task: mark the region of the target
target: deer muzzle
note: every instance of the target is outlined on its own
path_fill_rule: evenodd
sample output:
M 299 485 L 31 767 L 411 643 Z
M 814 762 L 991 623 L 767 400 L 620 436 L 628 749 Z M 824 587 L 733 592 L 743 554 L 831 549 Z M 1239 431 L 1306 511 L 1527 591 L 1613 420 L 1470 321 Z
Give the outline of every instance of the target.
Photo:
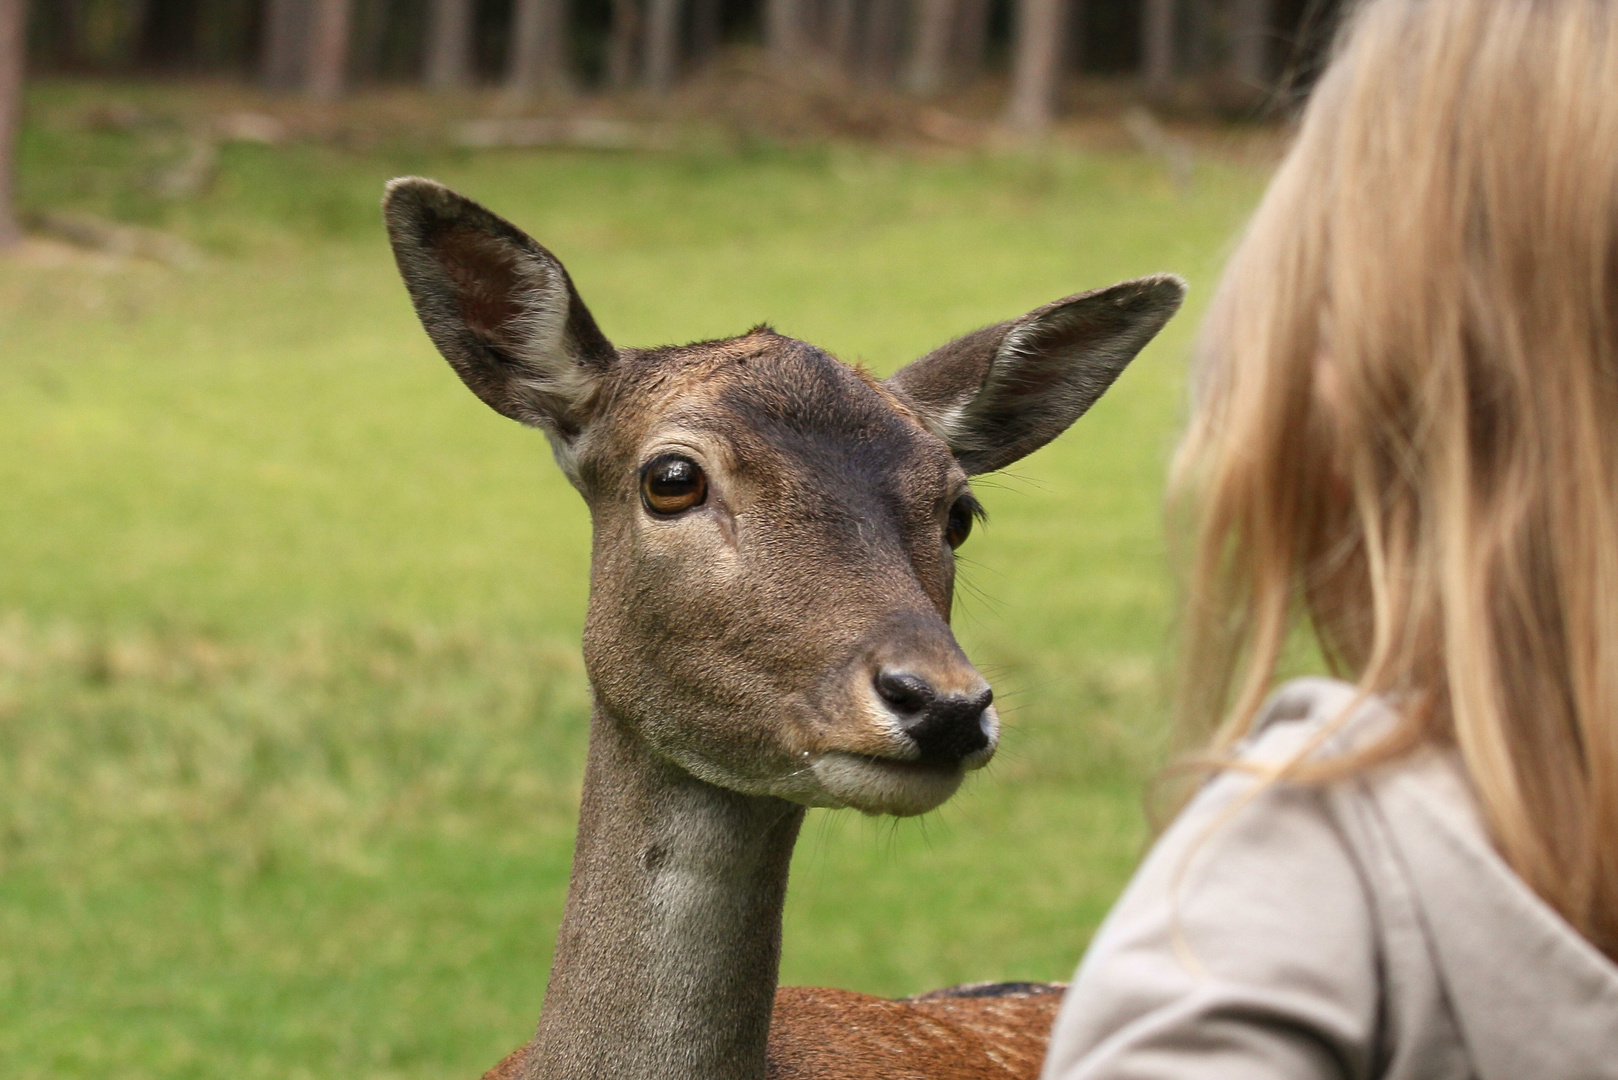
M 932 810 L 956 792 L 966 773 L 989 763 L 999 742 L 999 723 L 990 686 L 965 657 L 942 620 L 911 617 L 890 621 L 844 673 L 845 699 L 853 704 L 848 716 L 815 757 L 812 773 L 820 784 L 838 803 L 868 812 L 908 816 Z

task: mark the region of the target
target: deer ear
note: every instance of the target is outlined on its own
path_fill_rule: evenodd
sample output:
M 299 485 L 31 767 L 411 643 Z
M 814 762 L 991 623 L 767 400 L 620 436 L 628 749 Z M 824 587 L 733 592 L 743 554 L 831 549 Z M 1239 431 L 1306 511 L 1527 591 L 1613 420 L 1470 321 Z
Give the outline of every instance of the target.
M 465 383 L 483 401 L 502 415 L 546 430 L 566 468 L 565 453 L 589 419 L 600 379 L 616 360 L 616 352 L 598 328 L 560 262 L 551 253 L 514 226 L 475 203 L 430 180 L 403 177 L 388 183 L 383 209 L 394 256 L 417 313 L 430 338 Z
M 972 475 L 1005 467 L 1056 438 L 1090 407 L 1181 306 L 1186 286 L 1180 278 L 1161 274 L 1058 300 L 1015 320 L 982 329 L 951 342 L 900 370 L 887 381 L 918 413 L 924 424 L 950 446 L 961 466 Z

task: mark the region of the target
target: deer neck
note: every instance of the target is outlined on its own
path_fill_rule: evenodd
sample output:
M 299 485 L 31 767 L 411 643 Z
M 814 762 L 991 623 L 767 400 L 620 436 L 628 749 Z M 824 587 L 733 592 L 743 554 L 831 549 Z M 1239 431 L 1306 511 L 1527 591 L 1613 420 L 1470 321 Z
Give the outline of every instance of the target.
M 782 912 L 792 849 L 805 811 L 778 798 L 748 796 L 707 784 L 654 754 L 646 744 L 598 707 L 593 718 L 572 877 L 539 1027 L 525 1064 L 524 1080 L 700 1080 L 763 1080 L 768 1031 L 778 972 Z

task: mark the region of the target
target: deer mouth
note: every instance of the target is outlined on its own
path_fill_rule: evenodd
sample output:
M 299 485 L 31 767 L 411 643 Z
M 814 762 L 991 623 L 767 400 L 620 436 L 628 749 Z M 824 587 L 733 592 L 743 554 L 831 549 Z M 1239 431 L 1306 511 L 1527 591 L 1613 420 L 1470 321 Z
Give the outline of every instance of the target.
M 967 770 L 963 765 L 938 764 L 846 751 L 828 751 L 818 757 L 812 767 L 813 774 L 825 792 L 842 805 L 869 814 L 912 816 L 928 812 L 945 802 L 959 787 Z

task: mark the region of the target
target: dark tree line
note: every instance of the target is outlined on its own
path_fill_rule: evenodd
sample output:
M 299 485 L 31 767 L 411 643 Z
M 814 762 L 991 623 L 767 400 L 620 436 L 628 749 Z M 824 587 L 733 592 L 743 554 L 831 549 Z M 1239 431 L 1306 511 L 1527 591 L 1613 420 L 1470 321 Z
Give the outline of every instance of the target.
M 1076 72 L 1134 76 L 1147 96 L 1168 99 L 1189 79 L 1219 84 L 1235 99 L 1261 100 L 1286 71 L 1307 69 L 1318 55 L 1341 0 L 0 0 L 0 247 L 19 235 L 12 209 L 12 167 L 24 66 L 56 72 L 225 73 L 254 78 L 271 88 L 321 99 L 336 98 L 357 83 L 410 80 L 444 93 L 492 83 L 519 97 L 555 97 L 595 87 L 663 92 L 699 70 L 728 42 L 761 44 L 773 65 L 839 70 L 856 84 L 929 96 L 997 69 L 1010 75 L 1006 122 L 1015 129 L 1036 134 L 1053 120 L 1063 79 Z
M 0 0 L 0 248 L 8 247 L 20 238 L 21 232 L 14 211 L 13 185 L 14 147 L 20 115 L 20 103 L 25 51 L 25 0 Z
M 1137 74 L 1150 92 L 1166 96 L 1182 79 L 1214 75 L 1237 87 L 1266 88 L 1283 68 L 1340 0 L 32 0 L 31 60 L 40 67 L 59 70 L 184 71 L 251 74 L 276 88 L 330 97 L 359 82 L 415 80 L 440 91 L 493 83 L 523 94 L 553 94 L 591 87 L 666 89 L 700 68 L 723 43 L 757 42 L 782 66 L 810 62 L 839 68 L 859 82 L 929 95 L 994 69 L 1008 72 L 1013 86 L 1008 118 L 1021 127 L 1039 127 L 1051 116 L 1057 87 L 1068 73 Z

